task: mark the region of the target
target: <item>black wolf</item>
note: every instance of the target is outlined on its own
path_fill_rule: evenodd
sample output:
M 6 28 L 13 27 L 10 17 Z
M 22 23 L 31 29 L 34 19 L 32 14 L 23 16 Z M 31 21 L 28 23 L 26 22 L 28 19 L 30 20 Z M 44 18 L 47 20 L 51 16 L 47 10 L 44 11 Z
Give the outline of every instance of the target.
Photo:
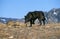
M 35 11 L 31 12 L 27 12 L 29 13 L 25 16 L 25 23 L 30 22 L 30 26 L 31 28 L 32 24 L 36 24 L 34 22 L 37 18 L 39 21 L 40 25 L 42 25 L 42 21 L 43 21 L 43 25 L 45 25 L 45 19 L 44 12 L 42 11 Z

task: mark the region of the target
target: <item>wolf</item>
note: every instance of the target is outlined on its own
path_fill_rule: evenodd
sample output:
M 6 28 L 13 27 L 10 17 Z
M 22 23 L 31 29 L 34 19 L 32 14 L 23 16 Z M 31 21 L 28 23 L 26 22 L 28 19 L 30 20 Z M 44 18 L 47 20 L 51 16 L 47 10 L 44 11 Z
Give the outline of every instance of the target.
M 45 16 L 43 11 L 34 11 L 32 12 L 28 12 L 28 13 L 25 17 L 25 23 L 30 22 L 30 27 L 32 27 L 32 24 L 36 24 L 34 23 L 36 19 L 38 19 L 41 26 L 43 21 L 43 25 L 45 25 Z

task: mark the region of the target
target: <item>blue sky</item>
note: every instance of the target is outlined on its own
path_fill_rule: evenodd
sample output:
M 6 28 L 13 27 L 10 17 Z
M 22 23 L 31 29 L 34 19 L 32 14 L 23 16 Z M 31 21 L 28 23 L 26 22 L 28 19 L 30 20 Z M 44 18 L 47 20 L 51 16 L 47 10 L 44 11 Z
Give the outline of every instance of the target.
M 44 11 L 48 11 L 53 8 L 60 8 L 60 0 L 0 0 L 0 17 L 15 18 L 20 18 L 18 19 L 23 18 L 24 18 L 24 17 L 29 11 L 33 11 L 37 10 L 40 11 L 40 10 Z

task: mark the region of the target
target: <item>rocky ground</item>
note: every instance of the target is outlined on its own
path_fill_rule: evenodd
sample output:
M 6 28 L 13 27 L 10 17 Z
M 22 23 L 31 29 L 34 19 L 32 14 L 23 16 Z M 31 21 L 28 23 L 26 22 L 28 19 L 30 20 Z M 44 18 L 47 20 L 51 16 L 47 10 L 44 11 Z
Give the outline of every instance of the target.
M 21 27 L 21 25 L 24 25 L 22 24 L 19 26 L 15 27 L 13 26 L 8 26 L 5 24 L 1 24 L 0 22 L 0 39 L 60 39 L 60 23 L 51 24 L 47 24 L 44 26 L 34 25 L 31 27 L 25 27 L 27 26 Z

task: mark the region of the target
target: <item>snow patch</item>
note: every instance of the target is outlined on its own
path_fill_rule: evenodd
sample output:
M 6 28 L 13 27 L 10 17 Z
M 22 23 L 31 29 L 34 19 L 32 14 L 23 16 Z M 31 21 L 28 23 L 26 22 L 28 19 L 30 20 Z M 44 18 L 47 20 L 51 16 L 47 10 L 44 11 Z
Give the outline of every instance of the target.
M 56 14 L 58 13 L 54 12 L 55 15 L 58 15 Z

